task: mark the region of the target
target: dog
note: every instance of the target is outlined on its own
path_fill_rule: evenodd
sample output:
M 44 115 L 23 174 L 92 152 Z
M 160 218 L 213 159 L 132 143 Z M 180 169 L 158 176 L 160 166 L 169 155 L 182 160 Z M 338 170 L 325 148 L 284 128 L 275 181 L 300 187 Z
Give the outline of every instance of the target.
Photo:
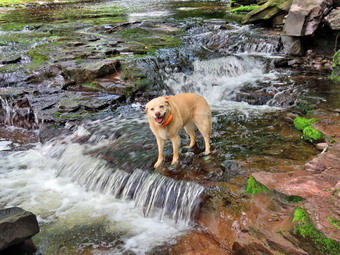
M 192 93 L 183 93 L 168 97 L 159 97 L 149 101 L 146 105 L 145 110 L 149 123 L 151 129 L 156 138 L 158 147 L 158 158 L 154 166 L 156 168 L 161 165 L 164 159 L 163 151 L 166 140 L 170 139 L 172 143 L 173 151 L 172 165 L 178 164 L 179 156 L 180 138 L 179 133 L 183 127 L 190 137 L 190 144 L 185 148 L 192 148 L 196 143 L 196 134 L 195 129 L 198 128 L 204 139 L 205 145 L 205 150 L 204 154 L 207 155 L 211 153 L 210 137 L 212 128 L 210 107 L 206 100 L 202 96 Z

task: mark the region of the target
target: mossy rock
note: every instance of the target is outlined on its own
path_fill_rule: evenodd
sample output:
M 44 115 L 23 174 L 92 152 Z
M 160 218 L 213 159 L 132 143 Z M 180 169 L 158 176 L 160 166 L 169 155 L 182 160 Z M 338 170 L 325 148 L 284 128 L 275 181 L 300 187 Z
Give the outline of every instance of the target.
M 307 244 L 311 244 L 318 250 L 317 254 L 324 255 L 339 255 L 340 247 L 340 243 L 332 239 L 326 237 L 323 233 L 316 229 L 311 220 L 306 210 L 302 208 L 297 207 L 294 212 L 293 224 L 295 222 L 294 230 L 294 234 L 298 235 L 305 239 Z M 317 253 L 312 253 L 315 254 Z
M 262 192 L 262 193 L 264 192 L 265 193 L 270 191 L 267 187 L 260 183 L 256 181 L 257 180 L 253 177 L 250 177 L 247 182 L 247 186 L 244 192 L 246 194 L 250 194 L 255 195 Z
M 296 117 L 294 120 L 294 127 L 297 129 L 302 131 L 303 130 L 307 127 L 312 126 L 310 125 L 318 120 L 319 119 L 315 118 L 312 118 L 310 119 L 302 117 Z
M 322 140 L 324 138 L 324 134 L 321 132 L 317 130 L 311 126 L 309 126 L 303 129 L 303 138 L 311 142 L 316 142 Z

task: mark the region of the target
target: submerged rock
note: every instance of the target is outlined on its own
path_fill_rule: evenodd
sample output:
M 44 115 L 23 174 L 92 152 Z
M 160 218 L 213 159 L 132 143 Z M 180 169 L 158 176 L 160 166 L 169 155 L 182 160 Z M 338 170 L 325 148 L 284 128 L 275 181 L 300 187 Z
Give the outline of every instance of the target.
M 11 246 L 21 243 L 35 235 L 39 232 L 39 226 L 36 217 L 33 213 L 26 211 L 18 207 L 9 208 L 0 210 L 0 250 L 4 249 Z

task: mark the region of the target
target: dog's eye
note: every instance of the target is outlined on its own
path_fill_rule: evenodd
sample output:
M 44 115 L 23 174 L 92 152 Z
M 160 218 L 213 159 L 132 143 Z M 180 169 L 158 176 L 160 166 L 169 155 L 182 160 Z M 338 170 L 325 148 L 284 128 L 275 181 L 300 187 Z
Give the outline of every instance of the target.
M 154 108 L 149 109 L 152 111 L 154 111 Z
M 159 107 L 162 109 L 165 107 L 162 105 Z

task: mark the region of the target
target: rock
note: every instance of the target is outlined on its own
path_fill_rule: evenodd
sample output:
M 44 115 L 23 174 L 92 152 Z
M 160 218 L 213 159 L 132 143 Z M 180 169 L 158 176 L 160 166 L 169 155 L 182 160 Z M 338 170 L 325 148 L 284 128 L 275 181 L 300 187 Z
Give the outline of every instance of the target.
M 322 198 L 327 198 L 333 193 L 329 190 L 334 187 L 340 178 L 336 175 L 337 171 L 329 171 L 324 174 L 314 174 L 304 171 L 298 171 L 283 173 L 257 172 L 252 175 L 257 181 L 264 185 L 268 188 L 279 192 L 289 196 L 299 196 L 305 198 L 310 198 L 317 197 Z
M 251 23 L 267 22 L 271 22 L 274 18 L 279 16 L 283 18 L 284 15 L 287 14 L 289 9 L 292 2 L 292 0 L 269 0 L 269 1 L 258 8 L 257 8 L 246 15 L 244 17 L 242 21 L 242 22 L 246 24 Z M 274 23 L 278 23 L 277 19 Z
M 340 30 L 340 10 L 338 9 L 333 9 L 324 19 L 325 23 L 333 30 Z
M 327 143 L 318 143 L 317 145 L 316 143 L 316 147 L 319 151 L 323 151 L 328 145 Z
M 17 207 L 12 207 L 14 208 L 9 208 L 0 210 L 0 250 L 1 250 L 10 246 L 21 243 L 30 238 L 39 232 L 39 226 L 36 217 L 33 213 L 29 212 Z
M 286 19 L 285 26 L 285 31 L 286 35 L 291 36 L 303 36 L 312 35 L 316 30 L 325 14 L 332 8 L 333 0 L 293 0 Z
M 287 36 L 283 35 L 282 34 L 281 39 L 283 46 L 283 52 L 286 54 L 294 56 L 302 56 L 304 52 L 304 51 L 303 45 L 300 38 L 299 37 Z
M 190 254 L 195 255 L 193 254 L 198 254 L 207 255 L 214 254 L 227 255 L 232 253 L 226 249 L 222 247 L 212 238 L 210 236 L 198 231 L 193 231 L 188 234 L 182 237 L 177 240 L 176 245 L 172 249 L 170 253 L 176 255 L 185 254 L 189 255 Z
M 21 56 L 13 56 L 13 57 L 6 59 L 0 61 L 0 64 L 14 64 L 20 62 L 22 60 Z
M 120 61 L 102 60 L 92 60 L 94 61 L 83 63 L 78 65 L 73 61 L 63 62 L 64 70 L 62 74 L 66 80 L 73 80 L 76 84 L 80 84 L 93 81 L 96 78 L 104 77 L 104 76 L 112 74 L 118 71 L 120 67 Z
M 305 164 L 306 169 L 312 172 L 319 172 L 324 171 L 328 169 L 333 169 L 339 171 L 339 177 L 334 180 L 336 183 L 340 178 L 340 143 L 338 142 L 330 147 L 330 148 L 326 153 L 320 154 L 317 157 Z
M 35 128 L 37 123 L 34 114 L 33 110 L 29 102 L 28 98 L 24 96 L 16 98 L 10 97 L 0 97 L 0 123 L 11 126 L 21 127 L 29 129 Z

